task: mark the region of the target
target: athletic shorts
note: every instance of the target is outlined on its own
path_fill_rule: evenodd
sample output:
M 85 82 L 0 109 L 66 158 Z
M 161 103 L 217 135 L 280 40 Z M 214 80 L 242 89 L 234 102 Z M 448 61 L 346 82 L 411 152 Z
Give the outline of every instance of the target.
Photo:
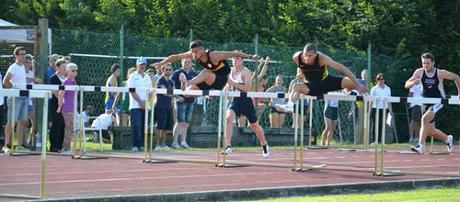
M 301 112 L 301 106 L 300 104 L 301 100 L 299 99 L 295 104 L 294 102 L 293 110 L 293 114 L 297 113 L 295 111 L 295 110 L 299 102 L 299 115 Z M 309 110 L 308 104 L 304 104 L 304 115 L 307 115 Z M 307 100 L 304 101 L 307 102 Z
M 429 122 L 431 123 L 435 122 L 437 118 L 441 115 L 443 110 L 444 110 L 444 106 L 441 104 L 426 104 L 425 107 L 425 112 L 427 112 L 429 110 L 433 111 L 434 113 L 435 111 L 435 117 Z
M 284 114 L 284 112 L 283 111 L 279 111 L 275 108 L 277 107 L 270 107 L 271 111 L 270 109 L 270 113 Z
M 324 115 L 326 118 L 331 120 L 334 121 L 338 119 L 338 112 L 337 114 L 338 108 L 336 107 L 327 107 L 325 111 L 324 110 Z
M 228 80 L 228 76 L 230 72 L 230 69 L 225 67 L 224 67 L 221 69 L 213 72 L 215 75 L 215 80 L 213 84 L 209 85 L 205 82 L 204 81 L 196 85 L 198 86 L 200 90 L 222 90 L 227 83 Z
M 155 116 L 156 128 L 159 130 L 172 130 L 173 122 L 172 112 L 172 108 L 163 108 L 155 107 Z
M 317 96 L 325 94 L 332 91 L 341 90 L 342 88 L 342 83 L 343 77 L 337 77 L 329 75 L 325 78 L 325 79 L 319 82 L 313 82 L 305 83 L 305 84 L 309 89 L 310 90 L 308 95 L 315 96 Z
M 422 114 L 422 110 L 421 106 L 417 105 L 416 105 L 411 108 L 410 107 L 411 120 L 413 121 L 420 122 L 421 120 Z
M 245 115 L 250 123 L 254 123 L 257 122 L 256 112 L 251 98 L 247 98 L 235 97 L 231 103 L 229 109 L 233 111 L 235 113 L 236 117 L 238 117 L 242 115 Z

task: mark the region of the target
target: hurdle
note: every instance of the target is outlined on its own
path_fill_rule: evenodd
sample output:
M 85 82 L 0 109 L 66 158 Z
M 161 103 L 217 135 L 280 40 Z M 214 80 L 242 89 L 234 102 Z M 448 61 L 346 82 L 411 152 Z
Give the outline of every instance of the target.
M 279 93 L 260 93 L 250 92 L 246 93 L 236 92 L 232 92 L 222 93 L 222 91 L 190 91 L 174 90 L 168 92 L 173 94 L 200 95 L 218 96 L 222 94 L 224 97 L 227 93 L 227 96 L 234 97 L 238 96 L 243 97 L 243 96 L 252 97 L 269 98 L 276 97 L 274 98 L 284 97 L 289 94 Z M 356 96 L 349 96 L 323 95 L 325 96 L 312 97 L 312 99 L 333 99 L 355 101 L 362 98 Z M 84 86 L 80 86 L 81 91 L 101 91 L 108 90 L 113 91 L 111 89 L 104 87 Z M 329 166 L 325 166 L 320 168 L 313 166 L 302 166 L 306 169 L 317 170 L 339 169 L 340 168 Z M 228 164 L 233 163 L 241 165 L 247 165 L 262 166 L 262 164 L 253 162 L 246 162 L 234 161 L 228 160 Z M 177 160 L 181 162 L 192 162 L 185 159 L 166 158 L 154 157 L 149 156 L 148 159 L 158 159 L 163 160 L 167 159 L 172 160 Z M 352 171 L 359 170 L 359 168 L 349 167 L 344 167 L 340 167 L 341 170 Z M 132 90 L 138 90 L 124 87 L 110 87 L 113 88 L 119 88 L 123 92 L 128 92 Z M 159 94 L 163 94 L 168 93 L 166 89 L 156 89 L 155 93 Z M 222 110 L 219 117 L 221 120 L 222 125 L 224 103 L 226 99 L 222 99 Z M 363 99 L 366 101 L 371 101 L 374 97 L 364 97 Z M 399 99 L 399 97 L 392 97 L 388 97 L 386 101 L 390 101 L 394 98 L 395 99 Z M 383 174 L 382 170 L 384 164 L 380 164 L 379 172 Z M 87 154 L 87 156 L 104 156 L 102 155 L 97 155 Z M 373 172 L 377 170 L 369 171 L 371 169 L 364 169 L 368 172 Z M 222 136 L 222 130 L 225 128 L 221 126 L 220 129 Z M 199 163 L 200 160 L 192 160 L 196 163 Z M 208 161 L 202 160 L 203 163 L 209 163 Z M 263 166 L 265 166 L 270 163 L 263 163 Z M 298 161 L 303 163 L 303 159 Z M 297 161 L 294 161 L 294 165 L 296 165 Z M 272 166 L 277 167 L 277 164 Z M 215 161 L 212 163 L 216 165 Z M 280 167 L 287 167 L 284 165 Z M 384 149 L 380 150 L 384 152 Z M 289 168 L 293 168 L 290 165 Z M 220 152 L 220 149 L 217 151 Z
M 42 139 L 41 160 L 41 167 L 40 165 L 41 170 L 40 191 L 40 198 L 45 200 L 46 196 L 46 164 L 47 144 L 48 130 L 47 126 L 48 120 L 48 103 L 51 96 L 51 92 L 45 91 L 19 90 L 21 89 L 0 89 L 0 92 L 6 97 L 13 97 L 11 98 L 18 97 L 39 98 L 43 98 L 44 100 L 43 112 L 42 123 Z M 11 142 L 13 146 L 14 142 L 14 125 L 15 121 L 12 122 L 12 132 Z M 14 99 L 12 99 L 12 116 L 13 120 L 15 116 L 14 111 Z M 21 197 L 23 196 L 18 196 Z
M 443 176 L 456 177 L 460 176 L 460 165 L 459 168 L 459 172 L 457 173 L 452 172 L 440 173 L 436 172 L 418 171 L 411 171 L 389 170 L 385 170 L 384 163 L 383 152 L 381 152 L 382 157 L 380 159 L 380 171 L 376 173 L 377 176 L 381 176 L 386 177 L 384 176 L 407 175 L 411 175 L 434 176 Z M 384 97 L 383 100 L 384 103 L 408 103 L 416 101 L 421 101 L 425 104 L 439 104 L 437 103 L 456 105 L 460 104 L 460 99 L 456 98 L 416 98 L 410 97 L 406 98 L 390 97 Z M 382 131 L 382 150 L 384 150 L 384 141 L 385 135 L 383 129 L 386 127 L 383 127 Z M 432 153 L 429 154 L 433 155 Z

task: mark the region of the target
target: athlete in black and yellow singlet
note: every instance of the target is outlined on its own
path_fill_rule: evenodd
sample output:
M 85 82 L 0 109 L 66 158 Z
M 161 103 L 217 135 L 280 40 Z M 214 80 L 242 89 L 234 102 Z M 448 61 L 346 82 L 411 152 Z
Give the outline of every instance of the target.
M 209 54 L 215 50 L 211 50 L 207 49 L 205 52 L 207 56 L 207 61 L 202 61 L 198 59 L 197 61 L 202 67 L 211 71 L 215 74 L 216 78 L 214 83 L 212 85 L 208 85 L 206 82 L 202 82 L 196 85 L 201 89 L 199 90 L 209 90 L 211 89 L 222 90 L 223 88 L 226 84 L 228 80 L 228 75 L 230 74 L 231 70 L 230 66 L 229 65 L 226 60 L 218 61 L 220 62 L 216 65 L 215 65 L 211 62 Z
M 203 42 L 198 40 L 190 43 L 190 50 L 186 52 L 178 54 L 172 55 L 168 57 L 160 62 L 152 64 L 152 66 L 161 66 L 167 63 L 170 63 L 175 61 L 179 61 L 185 58 L 189 58 L 194 60 L 198 62 L 204 68 L 199 74 L 199 75 L 189 81 L 183 80 L 187 90 L 222 90 L 226 84 L 228 80 L 228 76 L 231 70 L 231 69 L 226 60 L 233 57 L 240 57 L 246 59 L 258 60 L 260 56 L 254 55 L 249 55 L 240 51 L 221 51 L 209 50 L 204 48 Z

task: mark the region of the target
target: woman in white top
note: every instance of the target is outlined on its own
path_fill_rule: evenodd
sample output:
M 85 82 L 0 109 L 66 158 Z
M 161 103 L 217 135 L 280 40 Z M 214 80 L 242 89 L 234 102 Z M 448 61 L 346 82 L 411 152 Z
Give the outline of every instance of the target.
M 35 146 L 36 132 L 37 132 L 36 127 L 36 119 L 34 106 L 33 99 L 29 98 L 28 112 L 28 116 L 30 123 L 30 129 L 29 134 L 28 145 L 32 147 L 31 148 L 33 151 Z M 30 84 L 34 84 L 33 80 L 35 76 L 34 73 L 34 69 L 33 65 L 34 59 L 33 61 L 33 56 L 27 53 L 26 58 L 26 59 L 24 64 L 26 72 L 26 77 L 29 85 Z
M 383 73 L 378 73 L 375 79 L 376 83 L 376 84 L 373 88 L 372 86 L 371 93 L 370 91 L 371 96 L 382 97 L 390 97 L 391 95 L 391 90 L 385 83 L 385 78 Z M 375 117 L 377 105 L 378 104 L 379 112 L 379 118 L 378 131 L 381 132 L 382 128 L 381 122 L 383 118 L 383 110 L 384 104 L 382 101 L 378 103 L 376 102 L 373 102 L 371 107 L 372 107 L 369 114 L 371 123 L 375 125 Z M 393 114 L 392 108 L 391 104 L 385 103 L 387 105 L 387 109 L 385 113 L 388 113 Z M 373 134 L 370 139 L 373 143 L 375 135 L 375 134 Z M 371 133 L 375 133 L 375 126 L 371 129 Z M 379 138 L 381 138 L 381 135 L 379 134 Z

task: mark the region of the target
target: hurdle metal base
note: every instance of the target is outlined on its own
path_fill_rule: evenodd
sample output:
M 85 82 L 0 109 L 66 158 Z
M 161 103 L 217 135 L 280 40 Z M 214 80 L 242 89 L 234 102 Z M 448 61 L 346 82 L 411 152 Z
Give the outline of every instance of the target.
M 11 156 L 31 156 L 42 155 L 39 153 L 25 152 L 21 152 L 15 151 L 17 152 L 13 152 L 7 155 Z
M 420 155 L 416 152 L 414 152 L 410 150 L 401 150 L 403 151 L 399 151 L 398 154 L 403 154 L 416 155 Z
M 383 172 L 379 172 L 373 173 L 373 176 L 390 177 L 395 176 L 403 176 L 404 174 L 396 172 L 393 172 L 385 171 Z
M 327 146 L 309 146 L 306 148 L 313 150 L 325 149 L 329 149 L 329 147 Z
M 435 151 L 431 152 L 428 154 L 433 155 L 448 155 L 451 153 L 447 152 Z
M 80 156 L 76 155 L 78 156 L 72 156 L 71 159 L 78 160 L 95 160 L 104 159 L 108 159 L 108 157 L 103 157 L 87 156 Z
M 232 168 L 245 167 L 249 167 L 249 165 L 243 165 L 230 163 L 227 163 L 223 164 L 216 164 L 215 167 L 226 168 Z
M 156 164 L 171 163 L 178 163 L 178 161 L 166 160 L 149 159 L 145 159 L 141 162 L 149 164 Z
M 328 166 L 325 164 L 318 164 L 320 165 L 306 166 L 308 168 L 293 168 L 292 171 L 295 172 L 305 172 L 310 171 L 319 170 L 323 168 L 325 168 Z

